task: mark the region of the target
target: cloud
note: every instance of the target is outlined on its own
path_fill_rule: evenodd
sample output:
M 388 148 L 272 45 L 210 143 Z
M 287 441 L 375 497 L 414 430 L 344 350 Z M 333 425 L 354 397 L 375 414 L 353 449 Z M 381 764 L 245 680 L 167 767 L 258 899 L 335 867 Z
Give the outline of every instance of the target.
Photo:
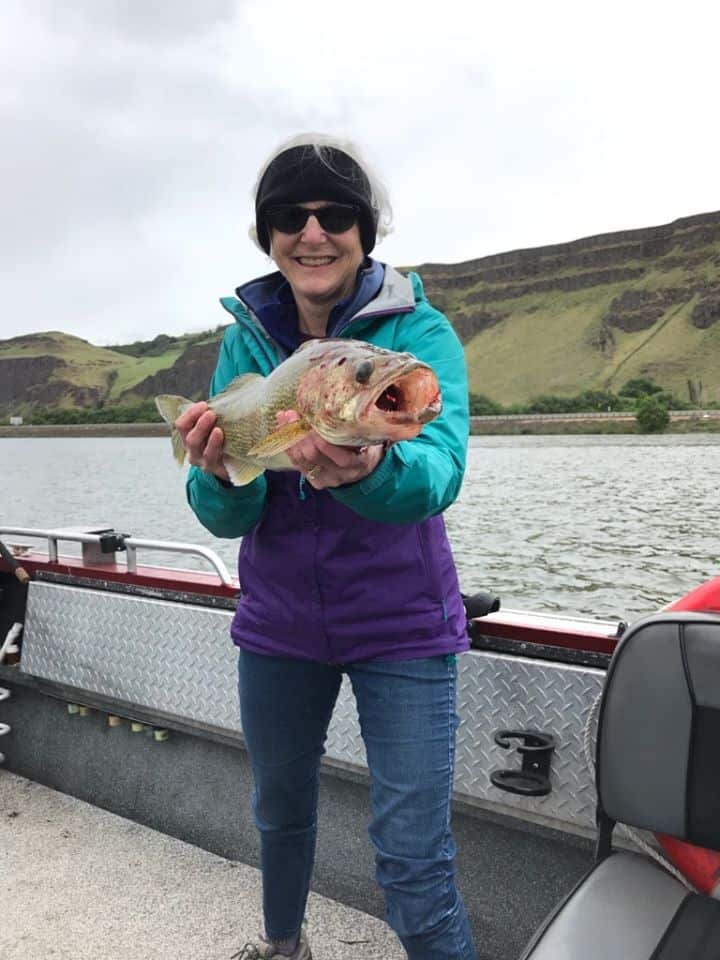
M 599 9 L 568 2 L 483 4 L 452 0 L 429 9 L 404 1 L 346 6 L 319 0 L 310 7 L 281 0 L 222 0 L 128 3 L 121 0 L 75 0 L 71 3 L 7 1 L 0 15 L 0 183 L 7 230 L 0 236 L 5 311 L 1 336 L 55 327 L 102 343 L 202 328 L 224 321 L 216 300 L 243 280 L 272 267 L 246 238 L 252 211 L 250 192 L 258 167 L 276 143 L 301 130 L 319 129 L 356 138 L 390 185 L 397 229 L 377 250 L 379 257 L 401 264 L 458 260 L 610 230 L 641 226 L 716 208 L 715 46 L 717 15 L 712 4 L 691 0 L 683 6 L 609 1 Z

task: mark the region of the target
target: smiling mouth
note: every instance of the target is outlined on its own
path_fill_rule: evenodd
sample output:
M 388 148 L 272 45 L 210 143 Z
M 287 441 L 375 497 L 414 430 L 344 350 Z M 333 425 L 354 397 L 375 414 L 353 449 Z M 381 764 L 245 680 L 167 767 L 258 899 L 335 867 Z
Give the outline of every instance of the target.
M 333 264 L 337 258 L 333 256 L 303 256 L 295 258 L 296 262 L 305 267 L 320 267 Z

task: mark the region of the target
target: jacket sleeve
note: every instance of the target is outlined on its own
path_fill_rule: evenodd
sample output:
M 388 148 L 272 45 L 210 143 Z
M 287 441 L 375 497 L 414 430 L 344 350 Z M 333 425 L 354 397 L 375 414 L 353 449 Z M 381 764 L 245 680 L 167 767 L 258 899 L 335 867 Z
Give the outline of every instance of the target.
M 465 468 L 469 422 L 467 373 L 463 348 L 449 322 L 444 316 L 424 302 L 420 308 L 425 316 L 425 322 L 400 322 L 394 349 L 409 351 L 432 366 L 439 380 L 443 403 L 442 414 L 424 428 L 417 438 L 392 445 L 372 473 L 358 482 L 330 490 L 334 496 L 361 516 L 378 521 L 401 523 L 418 522 L 443 511 L 454 502 L 460 491 Z
M 219 538 L 237 538 L 248 532 L 256 524 L 264 507 L 266 492 L 266 482 L 264 473 L 250 483 L 241 487 L 227 486 L 212 474 L 205 473 L 197 467 L 191 467 L 187 478 L 186 493 L 189 504 L 203 526 Z M 253 369 L 250 359 L 240 348 L 237 327 L 233 324 L 226 331 L 221 346 L 217 365 L 210 384 L 210 397 L 222 391 L 235 377 Z

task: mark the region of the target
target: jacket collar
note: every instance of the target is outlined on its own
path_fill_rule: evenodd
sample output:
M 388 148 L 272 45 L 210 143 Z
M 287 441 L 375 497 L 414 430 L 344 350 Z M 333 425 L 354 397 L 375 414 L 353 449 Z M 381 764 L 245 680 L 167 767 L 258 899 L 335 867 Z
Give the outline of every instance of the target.
M 358 274 L 354 292 L 335 306 L 330 315 L 327 336 L 337 336 L 356 320 L 392 313 L 412 310 L 416 304 L 411 282 L 392 268 L 367 257 Z M 282 274 L 276 271 L 239 286 L 235 295 L 286 356 L 292 353 L 305 338 L 299 331 L 297 311 L 290 287 Z

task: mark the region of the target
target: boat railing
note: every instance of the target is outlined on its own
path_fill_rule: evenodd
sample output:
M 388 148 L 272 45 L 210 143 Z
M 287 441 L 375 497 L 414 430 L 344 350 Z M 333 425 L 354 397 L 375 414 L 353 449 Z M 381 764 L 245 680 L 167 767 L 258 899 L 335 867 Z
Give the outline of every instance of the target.
M 83 562 L 96 564 L 114 562 L 116 552 L 125 551 L 128 573 L 137 573 L 137 550 L 147 550 L 201 557 L 208 562 L 224 585 L 231 587 L 237 586 L 221 558 L 211 548 L 189 543 L 139 538 L 117 532 L 111 528 L 89 529 L 78 527 L 41 529 L 20 527 L 0 527 L 0 538 L 7 536 L 27 537 L 47 540 L 48 562 L 57 563 L 59 558 L 58 543 L 62 541 L 78 543 L 82 545 Z

